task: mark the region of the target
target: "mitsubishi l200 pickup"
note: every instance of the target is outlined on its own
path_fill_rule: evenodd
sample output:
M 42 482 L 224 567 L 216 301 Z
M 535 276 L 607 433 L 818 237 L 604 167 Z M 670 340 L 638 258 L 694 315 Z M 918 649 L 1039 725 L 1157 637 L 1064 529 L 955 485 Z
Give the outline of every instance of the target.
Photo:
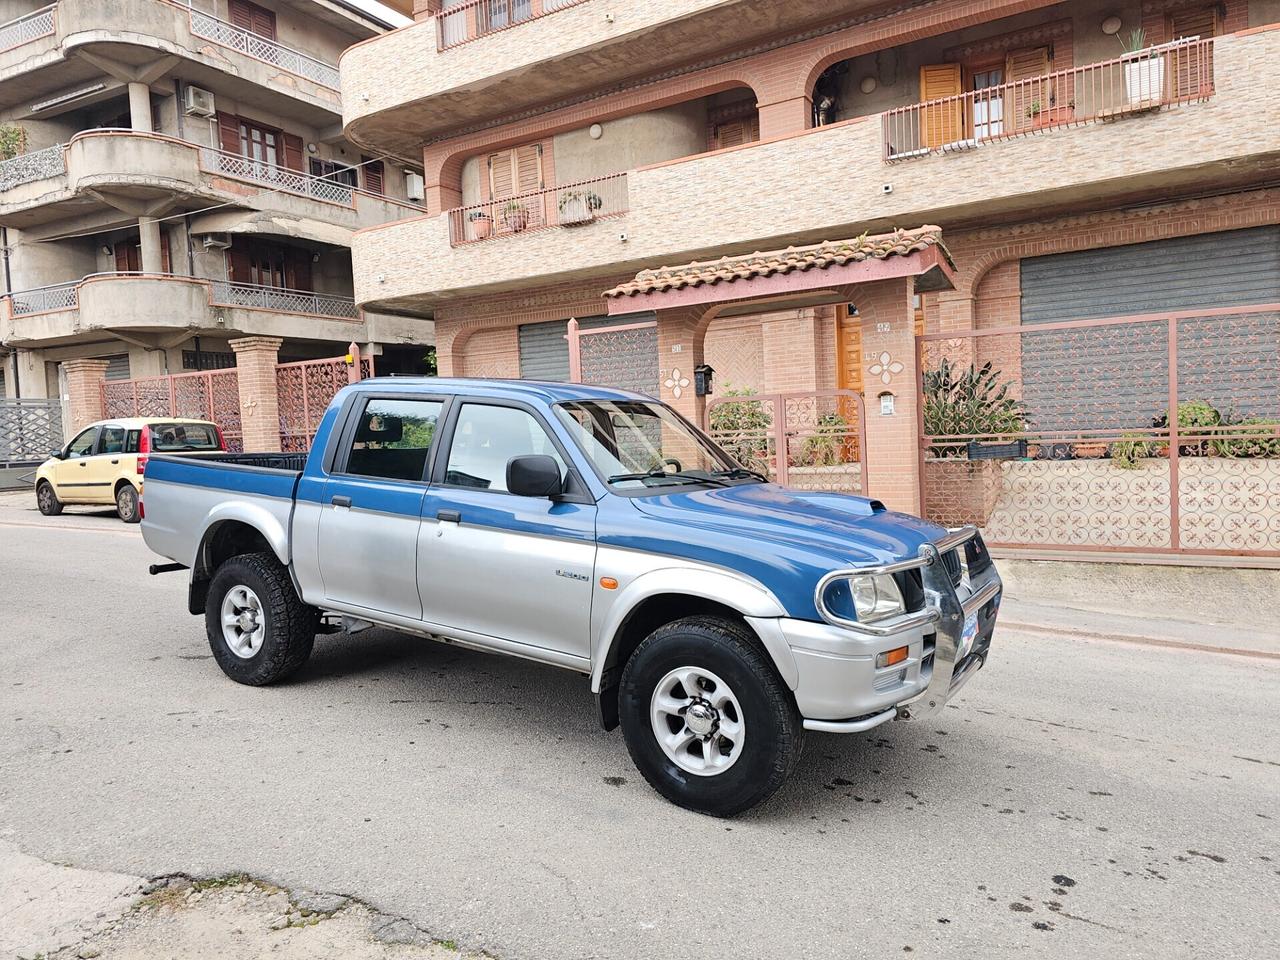
M 987 660 L 1002 583 L 976 529 L 946 529 L 862 497 L 786 489 L 743 467 L 670 407 L 643 395 L 581 384 L 398 378 L 366 380 L 341 390 L 324 415 L 309 455 L 152 456 L 146 470 L 142 528 L 149 548 L 190 571 L 189 611 L 204 616 L 213 657 L 229 678 L 247 685 L 271 684 L 293 674 L 309 659 L 317 633 L 375 625 L 576 671 L 588 677 L 605 730 L 619 726 L 636 767 L 661 795 L 686 808 L 722 817 L 740 813 L 773 795 L 796 764 L 806 732 L 853 733 L 935 714 Z

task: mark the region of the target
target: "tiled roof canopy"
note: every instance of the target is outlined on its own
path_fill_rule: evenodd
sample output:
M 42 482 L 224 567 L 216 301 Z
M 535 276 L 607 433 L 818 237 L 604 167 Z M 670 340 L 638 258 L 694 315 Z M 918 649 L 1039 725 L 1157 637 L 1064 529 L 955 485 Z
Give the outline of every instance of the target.
M 698 261 L 679 266 L 644 270 L 633 279 L 605 292 L 604 296 L 618 298 L 643 294 L 659 293 L 710 284 L 727 283 L 845 265 L 870 260 L 884 260 L 908 255 L 935 248 L 950 266 L 951 260 L 943 244 L 940 227 L 928 225 L 911 230 L 900 230 L 880 235 L 864 235 L 850 240 L 822 242 L 818 244 L 708 261 Z

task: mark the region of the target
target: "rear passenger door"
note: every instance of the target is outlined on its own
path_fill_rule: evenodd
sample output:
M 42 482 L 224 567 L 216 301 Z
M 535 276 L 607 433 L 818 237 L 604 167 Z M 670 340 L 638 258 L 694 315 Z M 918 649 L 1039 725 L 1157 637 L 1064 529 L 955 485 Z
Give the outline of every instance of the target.
M 445 405 L 445 398 L 396 395 L 359 396 L 344 428 L 322 499 L 318 529 L 318 562 L 325 598 L 333 604 L 420 621 L 422 613 L 417 580 L 417 539 L 436 429 Z

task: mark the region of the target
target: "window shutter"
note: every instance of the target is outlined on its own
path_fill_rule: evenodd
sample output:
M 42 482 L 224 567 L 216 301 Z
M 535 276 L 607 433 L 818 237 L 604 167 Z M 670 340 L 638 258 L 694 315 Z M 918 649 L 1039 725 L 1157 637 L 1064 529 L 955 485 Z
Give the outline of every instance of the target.
M 384 169 L 382 161 L 362 156 L 363 165 L 365 190 L 371 193 L 379 195 L 384 195 Z
M 1180 99 L 1192 98 L 1206 95 L 1212 90 L 1213 76 L 1212 47 L 1193 46 L 1188 48 L 1171 50 L 1168 55 L 1170 63 L 1174 97 Z M 1216 36 L 1220 33 L 1220 26 L 1218 9 L 1212 7 L 1201 9 L 1190 9 L 1171 14 L 1169 18 L 1170 37 L 1174 40 L 1193 37 L 1204 39 Z
M 251 30 L 253 23 L 252 5 L 242 0 L 229 0 L 228 11 L 228 18 L 232 24 L 243 29 Z
M 716 125 L 714 141 L 711 149 L 721 149 L 738 146 L 746 142 L 746 126 L 744 121 L 739 120 Z
M 524 194 L 536 192 L 542 190 L 545 186 L 542 173 L 542 160 L 543 148 L 541 143 L 522 146 L 513 151 L 517 171 L 516 190 L 517 194 Z
M 1011 119 L 1014 128 L 1020 130 L 1032 128 L 1039 112 L 1047 111 L 1052 106 L 1053 94 L 1051 82 L 1046 78 L 1050 71 L 1049 51 L 1047 47 L 1036 47 L 1010 51 L 1007 55 L 1005 67 L 1005 83 L 1014 85 L 1007 88 L 1009 92 L 1005 112 L 1006 122 Z
M 281 138 L 282 144 L 283 164 L 286 168 L 300 172 L 304 170 L 303 157 L 304 148 L 302 138 L 295 135 L 282 133 Z
M 240 133 L 240 126 L 238 117 L 222 112 L 217 112 L 217 120 L 220 148 L 224 151 L 239 155 L 243 153 L 242 143 Z
M 130 253 L 137 255 L 137 245 L 131 243 L 126 241 L 116 243 L 115 250 L 116 272 L 131 272 L 136 271 L 136 266 L 130 266 Z
M 305 249 L 292 248 L 286 261 L 287 270 L 286 285 L 292 289 L 308 291 L 312 291 L 312 255 Z
M 1192 9 L 1180 11 L 1170 15 L 1170 35 L 1173 40 L 1191 37 L 1207 38 L 1219 35 L 1218 10 L 1214 6 L 1201 9 Z
M 233 25 L 273 41 L 276 39 L 276 20 L 273 12 L 245 0 L 229 0 L 228 11 L 229 20 Z
M 239 283 L 252 283 L 252 264 L 249 256 L 245 249 L 233 247 L 226 252 L 227 268 L 230 280 Z
M 956 99 L 945 103 L 926 106 L 921 111 L 921 138 L 925 147 L 934 148 L 962 139 L 964 129 L 962 100 Z M 922 66 L 920 72 L 920 100 L 926 102 L 951 97 L 958 97 L 962 92 L 961 66 L 957 62 Z
M 513 157 L 510 150 L 493 154 L 488 157 L 490 199 L 500 199 L 514 195 L 514 172 L 512 168 Z
M 162 272 L 167 273 L 172 273 L 171 265 L 170 240 L 168 231 L 161 229 L 161 250 Z

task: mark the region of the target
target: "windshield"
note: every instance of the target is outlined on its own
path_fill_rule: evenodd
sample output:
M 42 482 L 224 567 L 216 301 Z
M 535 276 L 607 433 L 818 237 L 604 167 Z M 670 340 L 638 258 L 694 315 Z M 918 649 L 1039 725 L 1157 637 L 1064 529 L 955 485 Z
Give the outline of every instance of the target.
M 216 451 L 222 449 L 216 429 L 212 424 L 198 423 L 160 423 L 150 425 L 150 451 L 158 453 L 199 450 L 200 451 Z
M 670 409 L 659 403 L 640 401 L 576 401 L 556 405 L 556 412 L 601 476 L 619 491 L 640 491 L 696 484 L 723 485 L 730 479 L 750 479 L 752 475 L 744 471 L 721 450 L 696 432 Z

